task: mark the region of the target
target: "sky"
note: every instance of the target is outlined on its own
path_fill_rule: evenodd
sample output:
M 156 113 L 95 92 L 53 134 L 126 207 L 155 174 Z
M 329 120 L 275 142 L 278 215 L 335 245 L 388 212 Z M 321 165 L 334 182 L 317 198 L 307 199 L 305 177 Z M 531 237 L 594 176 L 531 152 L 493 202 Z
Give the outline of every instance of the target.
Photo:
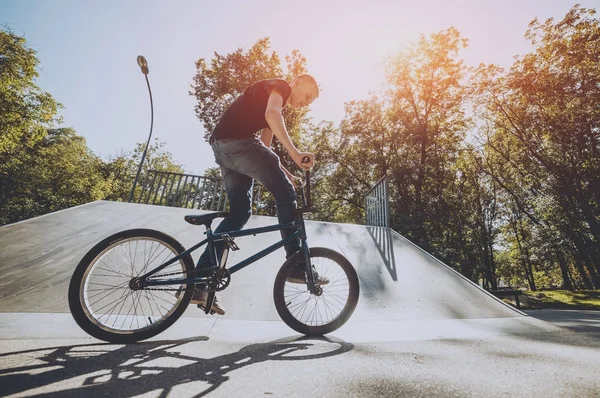
M 147 141 L 150 125 L 150 108 L 147 84 L 136 62 L 138 54 L 146 57 L 150 72 L 148 76 L 154 101 L 154 126 L 152 136 L 166 143 L 166 148 L 188 173 L 202 174 L 206 168 L 216 166 L 210 147 L 203 139 L 204 130 L 194 111 L 195 98 L 189 95 L 198 58 L 212 59 L 214 52 L 226 54 L 239 48 L 248 49 L 262 37 L 270 37 L 271 47 L 282 59 L 296 49 L 306 57 L 308 70 L 317 80 L 321 88 L 320 97 L 310 106 L 310 115 L 314 120 L 339 122 L 344 116 L 344 102 L 367 98 L 369 93 L 384 88 L 383 60 L 397 54 L 421 36 L 454 27 L 469 41 L 469 47 L 460 53 L 468 66 L 483 63 L 509 67 L 515 56 L 531 51 L 530 45 L 523 37 L 529 23 L 534 17 L 542 21 L 552 17 L 559 21 L 575 3 L 598 10 L 600 1 L 538 0 L 414 0 L 307 0 L 303 1 L 243 0 L 125 0 L 82 1 L 78 0 L 0 0 L 0 25 L 26 38 L 29 47 L 35 50 L 40 61 L 37 84 L 62 104 L 63 127 L 72 127 L 85 138 L 89 148 L 104 159 L 134 148 L 137 143 Z

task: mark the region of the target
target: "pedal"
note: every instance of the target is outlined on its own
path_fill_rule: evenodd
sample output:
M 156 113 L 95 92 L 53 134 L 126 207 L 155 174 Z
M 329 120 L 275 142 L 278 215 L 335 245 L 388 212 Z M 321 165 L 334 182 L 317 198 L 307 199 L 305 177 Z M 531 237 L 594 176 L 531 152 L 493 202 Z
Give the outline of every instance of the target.
M 205 312 L 205 308 L 199 304 L 197 304 L 197 307 L 203 311 L 204 312 Z M 210 315 L 214 315 L 216 313 L 215 311 L 211 309 L 209 312 Z
M 225 233 L 222 237 L 231 249 L 231 250 L 235 251 L 240 249 L 239 248 L 235 243 L 233 239 L 230 235 L 226 234 Z

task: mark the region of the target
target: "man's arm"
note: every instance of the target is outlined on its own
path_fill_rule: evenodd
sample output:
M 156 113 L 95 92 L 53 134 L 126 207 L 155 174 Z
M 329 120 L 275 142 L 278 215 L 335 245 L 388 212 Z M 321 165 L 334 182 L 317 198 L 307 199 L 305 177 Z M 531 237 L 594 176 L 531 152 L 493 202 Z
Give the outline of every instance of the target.
M 283 98 L 279 92 L 274 89 L 269 96 L 265 113 L 265 118 L 273 134 L 277 137 L 292 159 L 301 169 L 308 169 L 312 168 L 314 161 L 314 155 L 311 153 L 307 153 L 299 152 L 292 142 L 286 129 L 282 114 L 283 102 Z M 310 160 L 309 163 L 301 163 L 304 156 L 308 156 Z
M 265 128 L 261 130 L 260 139 L 264 145 L 268 148 L 270 148 L 272 143 L 272 139 L 273 135 L 272 131 L 268 128 Z M 297 177 L 291 173 L 280 163 L 280 167 L 285 174 L 292 183 L 292 184 L 296 186 L 298 177 Z

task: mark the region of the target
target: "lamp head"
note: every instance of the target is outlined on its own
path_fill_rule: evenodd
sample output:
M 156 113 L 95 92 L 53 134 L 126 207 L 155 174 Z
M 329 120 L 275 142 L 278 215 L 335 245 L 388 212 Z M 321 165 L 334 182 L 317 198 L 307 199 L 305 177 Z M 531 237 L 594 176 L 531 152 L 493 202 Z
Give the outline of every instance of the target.
M 149 72 L 148 65 L 146 60 L 144 56 L 138 55 L 137 60 L 137 62 L 141 69 L 143 74 L 147 75 Z

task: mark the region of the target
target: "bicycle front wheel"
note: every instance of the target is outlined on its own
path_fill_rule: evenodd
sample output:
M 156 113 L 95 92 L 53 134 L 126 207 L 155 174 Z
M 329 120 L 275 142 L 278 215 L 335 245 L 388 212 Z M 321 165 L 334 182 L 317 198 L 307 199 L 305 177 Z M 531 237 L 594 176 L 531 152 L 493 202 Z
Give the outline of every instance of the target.
M 105 239 L 93 247 L 84 257 L 76 268 L 70 282 L 68 295 L 70 310 L 76 322 L 85 332 L 98 339 L 114 343 L 130 343 L 150 338 L 162 332 L 170 326 L 182 315 L 190 301 L 194 288 L 194 284 L 189 284 L 141 289 L 132 289 L 130 285 L 132 278 L 142 275 L 185 251 L 182 245 L 170 236 L 158 231 L 146 229 L 134 229 L 117 233 Z M 162 270 L 159 274 L 173 273 L 178 279 L 194 273 L 193 260 L 189 254 Z
M 300 333 L 311 336 L 320 336 L 331 332 L 339 328 L 350 318 L 356 307 L 359 295 L 359 283 L 357 274 L 349 261 L 341 254 L 331 249 L 317 248 L 310 248 L 310 259 L 312 267 L 318 274 L 320 278 L 326 278 L 329 283 L 320 285 L 316 283 L 317 294 L 311 294 L 308 290 L 307 284 L 292 283 L 287 279 L 294 268 L 304 263 L 304 253 L 299 252 L 292 256 L 283 264 L 276 277 L 273 291 L 275 306 L 282 320 L 290 327 Z

